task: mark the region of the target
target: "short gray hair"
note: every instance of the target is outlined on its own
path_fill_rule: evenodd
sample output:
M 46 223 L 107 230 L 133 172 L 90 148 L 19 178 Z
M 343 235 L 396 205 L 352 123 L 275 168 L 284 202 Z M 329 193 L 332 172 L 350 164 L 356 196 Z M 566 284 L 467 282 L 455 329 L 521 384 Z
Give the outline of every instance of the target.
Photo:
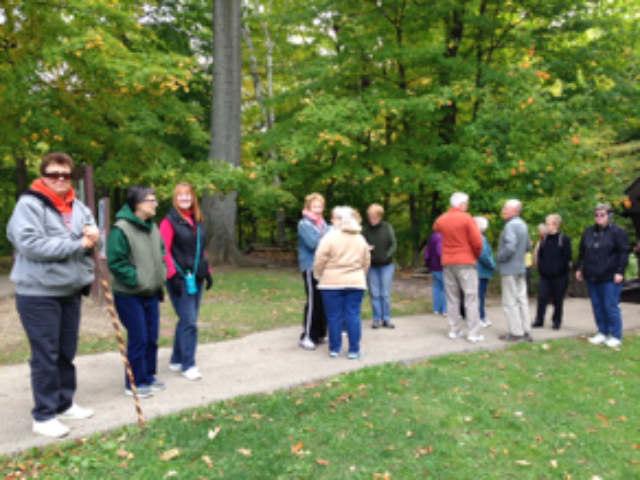
M 522 204 L 519 200 L 515 199 L 510 199 L 505 202 L 506 207 L 507 206 L 512 207 L 517 209 L 519 213 L 522 209 Z
M 487 231 L 489 224 L 489 222 L 487 218 L 480 216 L 475 216 L 477 217 L 473 217 L 481 233 L 485 233 Z
M 611 206 L 607 203 L 601 203 L 597 205 L 596 206 L 594 210 L 597 211 L 605 210 L 607 213 L 611 213 L 612 211 Z
M 461 192 L 457 192 L 452 195 L 450 199 L 450 203 L 451 207 L 458 207 L 463 204 L 469 202 L 469 196 L 465 193 Z

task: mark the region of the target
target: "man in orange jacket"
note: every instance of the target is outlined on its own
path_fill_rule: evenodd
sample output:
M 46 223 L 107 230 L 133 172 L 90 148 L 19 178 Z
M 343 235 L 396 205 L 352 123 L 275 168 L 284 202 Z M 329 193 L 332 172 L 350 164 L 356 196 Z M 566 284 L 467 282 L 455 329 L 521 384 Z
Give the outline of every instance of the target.
M 472 216 L 466 213 L 469 203 L 469 198 L 468 194 L 458 192 L 453 194 L 450 200 L 450 209 L 436 220 L 433 226 L 433 231 L 442 234 L 442 254 L 441 263 L 443 267 L 445 293 L 447 301 L 447 315 L 449 326 L 449 339 L 456 339 L 462 336 L 459 317 L 461 298 L 461 291 L 464 295 L 464 304 L 467 318 L 468 334 L 467 339 L 474 343 L 485 339 L 480 333 L 480 328 L 478 304 L 478 278 L 476 270 L 476 262 L 482 251 L 482 238 L 477 225 Z

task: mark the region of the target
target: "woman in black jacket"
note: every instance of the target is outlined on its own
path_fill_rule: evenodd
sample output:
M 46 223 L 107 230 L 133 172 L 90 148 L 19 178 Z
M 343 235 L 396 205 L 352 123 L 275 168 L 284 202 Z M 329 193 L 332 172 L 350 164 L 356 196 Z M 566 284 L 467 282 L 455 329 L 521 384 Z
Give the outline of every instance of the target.
M 552 298 L 554 309 L 552 320 L 554 330 L 559 330 L 562 321 L 564 297 L 568 286 L 568 280 L 572 251 L 570 239 L 559 231 L 561 223 L 561 217 L 556 214 L 546 216 L 545 227 L 546 233 L 540 241 L 536 249 L 536 263 L 539 274 L 538 299 L 537 315 L 532 327 L 537 328 L 543 327 L 546 308 L 550 298 Z
M 603 344 L 615 349 L 621 345 L 622 321 L 619 303 L 624 273 L 629 258 L 629 243 L 627 234 L 624 230 L 610 221 L 611 210 L 608 204 L 599 204 L 595 209 L 594 214 L 595 224 L 587 228 L 584 233 L 580 245 L 576 276 L 578 281 L 586 280 L 587 287 L 598 329 L 598 334 L 588 340 L 593 344 Z

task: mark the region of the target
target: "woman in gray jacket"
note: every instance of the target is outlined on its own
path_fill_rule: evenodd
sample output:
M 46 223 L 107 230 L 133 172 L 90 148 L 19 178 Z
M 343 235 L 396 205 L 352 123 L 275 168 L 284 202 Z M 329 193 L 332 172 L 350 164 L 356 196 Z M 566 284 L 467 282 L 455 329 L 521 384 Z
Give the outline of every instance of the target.
M 40 167 L 41 177 L 33 182 L 30 189 L 20 197 L 7 227 L 7 236 L 18 253 L 9 279 L 15 283 L 17 309 L 31 348 L 31 382 L 35 405 L 32 411 L 34 432 L 49 437 L 63 437 L 70 430 L 57 419 L 84 419 L 94 414 L 91 410 L 80 407 L 72 401 L 76 388 L 76 374 L 73 362 L 76 351 L 80 321 L 81 293 L 88 293 L 94 277 L 91 254 L 98 241 L 99 234 L 91 211 L 75 198 L 71 182 L 73 163 L 70 157 L 63 153 L 50 153 L 43 158 Z

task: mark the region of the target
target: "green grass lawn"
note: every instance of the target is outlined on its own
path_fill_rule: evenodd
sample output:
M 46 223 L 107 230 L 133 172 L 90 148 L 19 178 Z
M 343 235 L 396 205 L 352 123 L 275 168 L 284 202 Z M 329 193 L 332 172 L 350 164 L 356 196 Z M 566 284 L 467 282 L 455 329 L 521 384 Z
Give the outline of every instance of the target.
M 216 270 L 213 276 L 213 288 L 203 295 L 199 320 L 199 343 L 207 343 L 240 337 L 251 333 L 286 326 L 301 325 L 305 300 L 304 287 L 301 275 L 293 269 L 231 269 L 222 271 Z M 78 354 L 87 354 L 118 350 L 117 343 L 111 331 L 108 317 L 104 317 L 105 335 L 80 336 Z M 419 299 L 405 298 L 392 293 L 392 316 L 428 313 L 431 299 Z M 173 341 L 172 331 L 177 319 L 167 295 L 161 309 L 162 333 L 167 332 L 170 336 L 164 336 L 159 339 L 160 346 L 171 346 Z M 0 365 L 28 361 L 30 353 L 26 338 L 21 343 L 0 351 Z M 366 296 L 362 310 L 362 318 L 371 319 L 371 306 Z M 126 340 L 126 330 L 121 330 Z
M 40 478 L 174 478 L 290 479 L 297 478 L 356 479 L 394 478 L 495 479 L 631 479 L 639 477 L 640 443 L 638 401 L 640 394 L 640 335 L 627 335 L 622 351 L 588 345 L 585 338 L 513 346 L 502 351 L 446 356 L 410 365 L 392 364 L 367 368 L 294 390 L 239 398 L 149 421 L 144 434 L 134 425 L 82 441 L 68 442 L 0 461 L 0 473 L 38 472 Z

